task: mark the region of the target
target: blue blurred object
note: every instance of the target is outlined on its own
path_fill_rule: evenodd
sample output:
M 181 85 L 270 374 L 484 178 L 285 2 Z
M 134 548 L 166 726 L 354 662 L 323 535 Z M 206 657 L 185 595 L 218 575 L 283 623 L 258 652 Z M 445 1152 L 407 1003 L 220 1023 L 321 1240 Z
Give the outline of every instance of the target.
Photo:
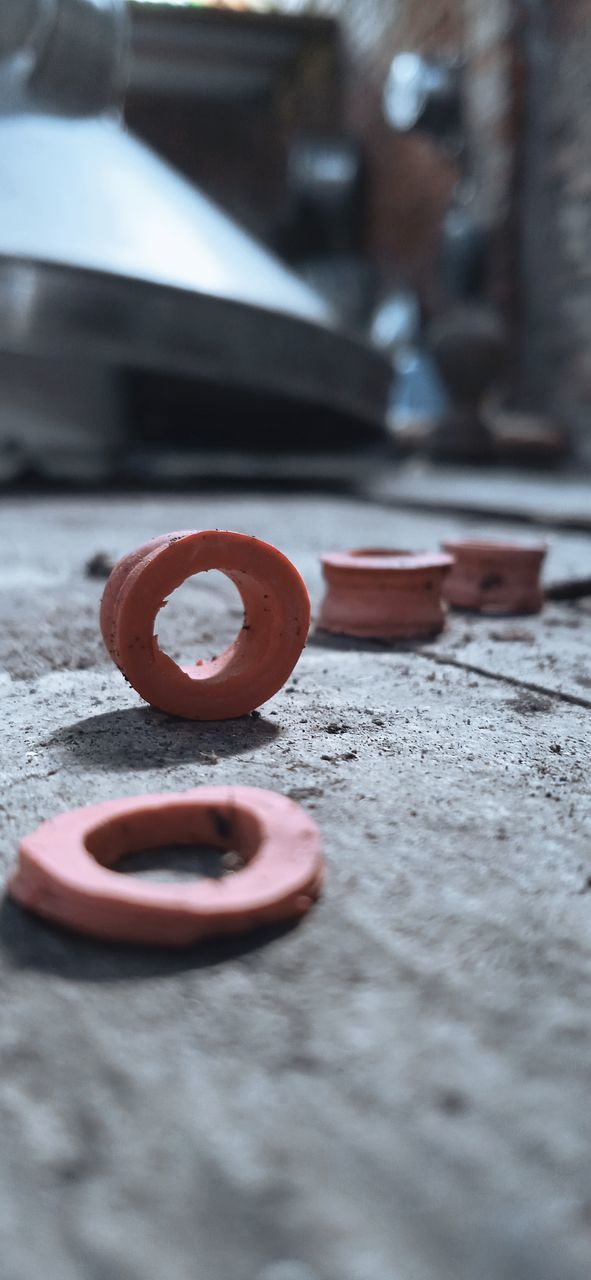
M 401 428 L 419 422 L 437 423 L 449 406 L 449 398 L 442 381 L 429 354 L 420 347 L 401 347 L 396 353 L 393 364 L 395 376 L 389 403 L 389 418 L 396 427 Z
M 388 418 L 391 430 L 404 430 L 418 424 L 436 425 L 449 406 L 449 397 L 432 358 L 421 342 L 421 311 L 418 296 L 411 291 L 399 291 L 385 299 L 375 313 L 371 328 L 372 341 L 389 357 L 393 371 L 393 381 L 389 397 Z
M 385 118 L 394 129 L 401 132 L 417 131 L 422 132 L 445 144 L 456 144 L 463 130 L 463 112 L 461 79 L 462 65 L 458 60 L 429 59 L 415 52 L 407 51 L 398 53 L 391 62 L 383 93 L 383 106 Z

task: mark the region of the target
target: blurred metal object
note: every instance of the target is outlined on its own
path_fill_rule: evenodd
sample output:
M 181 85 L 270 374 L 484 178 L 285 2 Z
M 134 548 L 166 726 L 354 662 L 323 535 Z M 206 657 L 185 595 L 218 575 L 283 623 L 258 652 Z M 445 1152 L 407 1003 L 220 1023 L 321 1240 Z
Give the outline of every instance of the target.
M 380 354 L 337 328 L 325 303 L 152 152 L 107 119 L 66 121 L 57 118 L 24 116 L 0 120 L 0 346 L 5 350 L 92 358 L 116 367 L 128 366 L 185 375 L 239 389 L 243 387 L 339 413 L 379 430 L 384 419 L 390 372 Z
M 448 140 L 461 137 L 462 125 L 461 64 L 457 61 L 430 60 L 415 52 L 402 52 L 392 60 L 383 93 L 384 114 L 389 124 L 399 132 L 422 131 L 439 140 Z
M 397 351 L 394 363 L 394 381 L 388 415 L 388 423 L 399 444 L 411 439 L 417 432 L 434 431 L 448 409 L 449 401 L 445 388 L 429 352 L 419 346 L 408 346 Z
M 371 338 L 375 345 L 386 353 L 393 359 L 400 348 L 418 343 L 421 327 L 421 313 L 418 295 L 410 291 L 399 291 L 388 296 L 380 303 L 373 316 L 371 327 Z
M 475 213 L 477 192 L 471 173 L 471 160 L 463 109 L 463 61 L 428 60 L 416 53 L 403 53 L 393 59 L 383 93 L 384 113 L 389 123 L 400 132 L 419 131 L 429 136 L 454 156 L 457 164 L 457 179 L 442 223 L 439 253 L 441 312 L 431 330 L 424 362 L 413 360 L 405 372 L 403 360 L 398 379 L 409 381 L 403 404 L 412 406 L 412 415 L 405 410 L 412 431 L 421 426 L 422 443 L 435 461 L 483 463 L 495 458 L 496 438 L 484 410 L 500 377 L 507 358 L 508 336 L 500 317 L 485 303 L 490 257 L 490 239 Z M 424 389 L 433 416 L 430 425 L 416 412 L 417 392 L 422 398 Z M 390 421 L 395 412 L 391 405 Z
M 375 312 L 371 328 L 371 336 L 376 346 L 388 354 L 392 365 L 393 378 L 388 411 L 388 425 L 398 444 L 404 445 L 417 438 L 421 441 L 441 418 L 448 406 L 448 397 L 429 352 L 425 350 L 421 336 L 421 310 L 418 294 L 408 291 L 400 291 L 385 298 Z
M 116 388 L 116 374 L 82 358 L 46 357 L 0 352 L 0 480 L 12 480 L 23 474 L 40 474 L 83 482 L 104 479 L 121 443 L 122 420 Z
M 362 341 L 344 334 L 319 296 L 285 268 L 157 156 L 102 113 L 118 104 L 123 94 L 127 62 L 127 26 L 124 0 L 0 0 L 0 114 L 0 238 L 0 350 L 19 356 L 86 361 L 107 371 L 131 370 L 191 380 L 195 390 L 212 387 L 227 406 L 233 392 L 232 414 L 240 416 L 240 397 L 253 393 L 274 405 L 305 404 L 381 432 L 388 388 L 388 365 Z M 199 412 L 192 416 L 192 441 L 204 442 Z M 275 434 L 279 437 L 286 414 L 275 414 Z M 323 172 L 323 183 L 332 189 L 336 174 Z
M 471 208 L 470 198 L 464 199 L 461 183 L 457 189 L 443 219 L 440 250 L 440 259 L 443 290 L 446 301 L 451 304 L 470 299 L 481 298 L 485 295 L 490 256 L 489 236 L 477 220 Z
M 20 52 L 22 48 L 28 44 L 33 30 L 37 22 L 41 6 L 41 0 L 12 0 L 2 0 L 0 7 L 0 58 L 2 59 Z
M 352 255 L 361 251 L 366 211 L 366 184 L 365 161 L 361 145 L 349 135 L 320 136 L 297 137 L 288 148 L 286 171 L 286 224 L 283 230 L 284 247 L 290 260 L 296 261 L 331 255 Z
M 449 311 L 434 323 L 429 334 L 429 345 L 436 366 L 450 397 L 450 405 L 439 421 L 428 443 L 429 452 L 434 459 L 441 461 L 479 463 L 493 460 L 495 452 L 494 434 L 484 412 L 485 402 L 503 372 L 508 356 L 508 335 L 503 321 L 490 307 L 466 305 Z
M 350 135 L 337 133 L 324 134 L 297 135 L 287 148 L 284 207 L 274 239 L 281 256 L 327 301 L 345 329 L 366 334 L 374 300 L 375 278 L 374 267 L 363 251 L 366 210 L 366 182 L 365 159 L 361 144 Z
M 92 115 L 118 105 L 123 95 L 126 79 L 128 36 L 127 14 L 123 0 L 0 0 L 0 111 L 40 110 L 68 115 Z

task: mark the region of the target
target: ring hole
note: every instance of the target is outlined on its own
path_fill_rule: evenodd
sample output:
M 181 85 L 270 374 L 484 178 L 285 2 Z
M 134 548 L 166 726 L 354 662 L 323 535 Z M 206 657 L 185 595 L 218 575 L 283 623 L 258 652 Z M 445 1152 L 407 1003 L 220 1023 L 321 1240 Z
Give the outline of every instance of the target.
M 251 817 L 242 813 L 239 819 L 233 807 L 221 804 L 187 806 L 182 801 L 163 808 L 140 808 L 116 814 L 84 834 L 84 844 L 88 853 L 103 867 L 126 874 L 141 874 L 162 880 L 190 880 L 196 878 L 219 879 L 242 870 L 256 853 L 260 839 L 259 824 Z
M 242 871 L 246 864 L 244 857 L 234 850 L 225 851 L 206 844 L 194 845 L 173 844 L 125 854 L 113 865 L 112 870 L 143 879 L 160 882 L 185 882 L 190 879 L 221 879 Z
M 199 660 L 209 661 L 226 650 L 236 637 L 244 621 L 243 603 L 235 584 L 223 573 L 217 570 L 208 570 L 189 577 L 170 595 L 157 616 L 155 627 L 159 649 L 181 667 L 193 666 Z

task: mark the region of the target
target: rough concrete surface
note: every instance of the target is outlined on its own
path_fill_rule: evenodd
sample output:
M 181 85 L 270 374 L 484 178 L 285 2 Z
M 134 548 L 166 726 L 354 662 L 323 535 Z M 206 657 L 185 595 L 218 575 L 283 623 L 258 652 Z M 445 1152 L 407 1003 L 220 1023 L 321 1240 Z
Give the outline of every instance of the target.
M 329 873 L 324 899 L 297 928 L 181 953 L 99 945 L 46 925 L 5 900 L 0 912 L 1 1058 L 0 1273 L 12 1280 L 331 1280 L 583 1280 L 591 1267 L 591 817 L 589 813 L 589 705 L 564 700 L 565 691 L 591 703 L 591 618 L 583 606 L 555 605 L 534 621 L 453 618 L 441 641 L 414 651 L 312 637 L 293 677 L 259 717 L 208 726 L 176 721 L 145 708 L 107 659 L 95 623 L 102 582 L 85 574 L 85 563 L 99 550 L 117 556 L 167 528 L 230 527 L 257 534 L 279 544 L 300 567 L 319 601 L 318 550 L 341 545 L 425 546 L 470 525 L 333 498 L 194 497 L 6 500 L 2 510 L 0 733 L 5 768 L 0 807 L 2 865 L 12 866 L 19 837 L 64 808 L 118 796 L 225 782 L 273 787 L 300 800 L 323 830 Z M 184 587 L 162 616 L 160 639 L 178 657 L 212 653 L 238 628 L 240 613 L 232 588 L 204 575 Z M 574 542 L 556 533 L 554 556 L 573 561 Z
M 533 473 L 497 468 L 493 472 L 473 467 L 446 467 L 443 473 L 422 459 L 414 457 L 395 468 L 383 468 L 380 475 L 372 475 L 367 482 L 367 488 L 374 498 L 395 504 L 443 508 L 447 506 L 459 510 L 477 511 L 496 519 L 501 515 L 509 522 L 514 514 L 520 521 L 584 529 L 591 528 L 590 486 L 587 473 L 573 470 L 557 478 L 555 473 Z

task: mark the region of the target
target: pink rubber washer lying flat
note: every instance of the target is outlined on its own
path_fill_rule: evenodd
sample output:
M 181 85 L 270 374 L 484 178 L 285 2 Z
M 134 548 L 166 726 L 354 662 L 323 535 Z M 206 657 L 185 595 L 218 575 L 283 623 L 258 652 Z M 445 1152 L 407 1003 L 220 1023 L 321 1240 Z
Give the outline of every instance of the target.
M 249 787 L 203 787 L 175 794 L 150 795 L 105 802 L 68 812 L 46 822 L 20 843 L 18 864 L 8 887 L 14 900 L 49 920 L 103 939 L 177 946 L 188 945 L 217 935 L 244 932 L 263 924 L 287 920 L 305 914 L 322 889 L 324 870 L 320 834 L 315 824 L 295 802 L 273 792 Z M 198 879 L 166 884 L 138 880 L 110 869 L 123 855 L 172 843 L 207 844 L 240 853 L 246 861 L 245 869 L 218 880 Z

